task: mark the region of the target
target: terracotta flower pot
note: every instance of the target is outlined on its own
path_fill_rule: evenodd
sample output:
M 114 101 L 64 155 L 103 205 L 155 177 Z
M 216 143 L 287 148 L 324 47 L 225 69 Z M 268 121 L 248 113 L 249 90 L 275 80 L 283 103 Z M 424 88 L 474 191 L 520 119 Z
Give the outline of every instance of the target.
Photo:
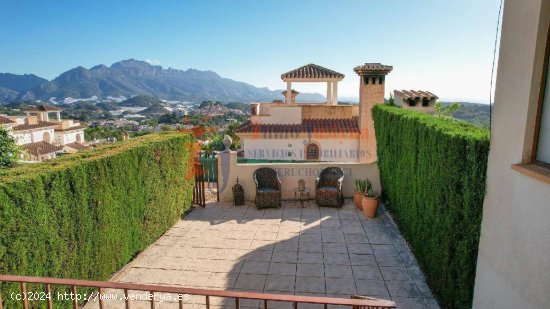
M 353 200 L 355 205 L 358 210 L 362 209 L 362 202 L 363 194 L 360 192 L 355 192 L 353 196 Z
M 363 196 L 362 201 L 362 207 L 364 215 L 369 218 L 373 218 L 376 216 L 379 200 L 378 202 L 378 197 L 372 198 L 368 198 L 370 197 Z

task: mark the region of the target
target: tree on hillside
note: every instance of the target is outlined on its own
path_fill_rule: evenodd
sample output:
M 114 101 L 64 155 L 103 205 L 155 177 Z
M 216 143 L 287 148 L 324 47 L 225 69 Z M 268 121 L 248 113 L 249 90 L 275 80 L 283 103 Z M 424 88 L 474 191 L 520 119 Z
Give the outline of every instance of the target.
M 435 108 L 437 117 L 442 118 L 452 118 L 453 113 L 459 109 L 460 105 L 456 102 L 446 107 L 443 107 L 443 103 L 442 102 L 438 102 L 435 104 Z
M 393 105 L 391 106 L 395 105 L 395 101 L 392 93 L 390 93 L 390 98 L 388 100 L 387 99 L 385 103 L 389 105 Z
M 21 152 L 20 148 L 16 143 L 13 137 L 9 135 L 6 129 L 0 127 L 0 168 L 4 168 L 12 166 L 18 159 Z

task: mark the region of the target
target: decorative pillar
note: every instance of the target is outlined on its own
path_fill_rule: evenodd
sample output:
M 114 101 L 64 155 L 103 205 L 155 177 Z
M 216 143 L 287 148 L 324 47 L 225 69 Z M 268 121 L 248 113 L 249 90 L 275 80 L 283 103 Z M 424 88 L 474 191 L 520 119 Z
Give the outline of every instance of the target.
M 330 105 L 332 101 L 331 84 L 331 83 L 329 80 L 327 83 L 327 95 L 326 97 L 327 101 L 327 105 Z
M 219 200 L 222 202 L 227 202 L 232 201 L 232 190 L 233 182 L 238 175 L 237 170 L 237 151 L 231 151 L 229 152 L 221 152 L 218 154 L 217 163 Z M 247 191 L 252 192 L 254 190 L 248 190 L 248 188 L 245 188 L 245 195 Z M 242 183 L 243 187 L 246 187 L 247 181 Z
M 61 121 L 60 112 L 61 111 L 57 111 L 56 114 L 58 123 L 59 122 Z
M 291 83 L 289 80 L 287 83 L 287 89 L 285 101 L 286 104 L 290 104 L 292 103 L 291 99 L 292 91 Z
M 338 104 L 337 87 L 338 82 L 336 81 L 334 81 L 333 84 L 333 92 L 332 103 L 333 105 L 337 105 Z

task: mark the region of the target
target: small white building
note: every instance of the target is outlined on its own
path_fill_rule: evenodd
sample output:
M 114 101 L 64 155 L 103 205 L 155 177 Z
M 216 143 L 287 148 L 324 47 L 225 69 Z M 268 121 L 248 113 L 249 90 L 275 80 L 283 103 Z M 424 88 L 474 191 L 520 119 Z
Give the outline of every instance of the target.
M 62 120 L 60 116 L 61 109 L 45 105 L 40 105 L 26 110 L 26 116 L 0 116 L 0 125 L 6 128 L 14 138 L 17 144 L 22 146 L 24 150 L 23 160 L 28 161 L 41 161 L 54 158 L 60 153 L 67 152 L 74 152 L 85 149 L 84 130 L 87 126 L 70 120 Z M 49 113 L 56 113 L 55 119 L 50 119 Z
M 27 119 L 35 116 L 39 121 L 44 122 L 53 123 L 55 127 L 54 133 L 55 139 L 54 143 L 63 146 L 67 144 L 75 143 L 84 144 L 84 129 L 88 126 L 84 124 L 76 122 L 70 119 L 66 120 L 62 120 L 60 114 L 62 109 L 46 105 L 39 105 L 39 106 L 26 109 Z M 49 118 L 49 114 L 54 112 L 56 116 L 55 120 Z
M 281 75 L 282 80 L 287 83 L 287 89 L 284 93 L 285 101 L 252 104 L 250 120 L 235 131 L 240 140 L 245 159 L 276 160 L 299 160 L 372 163 L 376 161 L 376 145 L 371 110 L 374 105 L 384 102 L 384 77 L 391 71 L 393 67 L 374 63 L 367 63 L 354 69 L 360 77 L 360 105 L 338 105 L 337 94 L 337 84 L 345 77 L 341 73 L 313 64 L 309 64 Z M 299 94 L 291 86 L 292 82 L 321 82 L 327 84 L 326 102 L 306 103 L 296 103 L 295 97 Z
M 438 98 L 436 95 L 428 91 L 416 90 L 394 90 L 394 101 L 395 105 L 400 106 L 407 109 L 411 109 L 417 111 L 431 114 L 435 113 L 435 104 Z

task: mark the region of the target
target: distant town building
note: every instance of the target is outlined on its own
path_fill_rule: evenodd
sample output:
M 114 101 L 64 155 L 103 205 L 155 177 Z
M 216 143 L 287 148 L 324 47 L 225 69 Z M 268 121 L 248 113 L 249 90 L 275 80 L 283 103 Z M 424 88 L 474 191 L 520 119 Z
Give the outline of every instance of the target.
M 126 118 L 120 118 L 116 120 L 102 121 L 98 122 L 99 125 L 108 126 L 120 128 L 123 127 L 128 127 L 132 130 L 137 130 L 139 125 L 137 121 L 125 119 Z
M 418 90 L 419 91 L 411 90 L 394 90 L 394 101 L 395 105 L 400 106 L 404 108 L 415 110 L 421 112 L 428 113 L 432 114 L 435 113 L 435 104 L 438 97 L 434 94 L 430 92 Z
M 41 161 L 54 158 L 60 153 L 66 152 L 68 153 L 75 152 L 86 149 L 84 135 L 85 124 L 76 122 L 72 120 L 62 120 L 60 114 L 62 110 L 58 108 L 46 105 L 41 105 L 25 109 L 26 116 L 12 116 L 0 115 L 0 126 L 5 127 L 19 145 L 24 149 L 23 160 L 28 161 Z M 55 118 L 50 118 L 50 113 L 55 113 Z

